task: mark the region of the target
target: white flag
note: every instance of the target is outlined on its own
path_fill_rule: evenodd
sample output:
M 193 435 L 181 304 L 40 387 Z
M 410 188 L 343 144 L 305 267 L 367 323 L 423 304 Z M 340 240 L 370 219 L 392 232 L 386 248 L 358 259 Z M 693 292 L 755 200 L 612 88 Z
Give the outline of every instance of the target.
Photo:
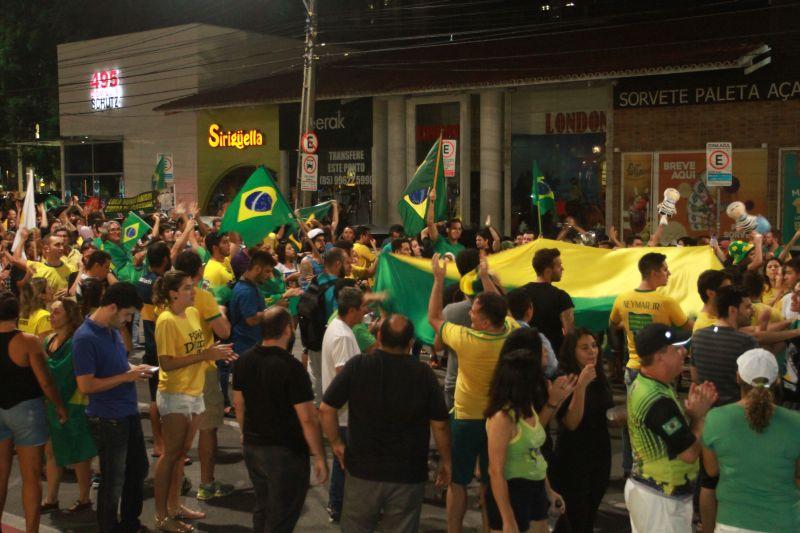
M 18 227 L 12 247 L 12 253 L 21 243 L 21 235 L 19 229 L 24 228 L 31 230 L 37 227 L 36 220 L 36 215 L 34 181 L 32 172 L 28 177 L 28 182 L 22 210 L 18 215 L 19 216 Z M 24 249 L 23 256 L 24 258 Z

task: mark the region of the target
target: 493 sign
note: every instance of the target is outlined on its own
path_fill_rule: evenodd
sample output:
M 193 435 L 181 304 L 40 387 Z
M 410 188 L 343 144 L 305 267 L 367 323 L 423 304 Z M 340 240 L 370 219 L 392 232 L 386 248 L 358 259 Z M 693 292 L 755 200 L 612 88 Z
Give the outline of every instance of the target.
M 106 69 L 108 70 L 96 71 L 90 76 L 90 101 L 92 110 L 102 110 L 118 108 L 122 108 L 123 93 L 121 77 L 121 73 L 119 69 Z

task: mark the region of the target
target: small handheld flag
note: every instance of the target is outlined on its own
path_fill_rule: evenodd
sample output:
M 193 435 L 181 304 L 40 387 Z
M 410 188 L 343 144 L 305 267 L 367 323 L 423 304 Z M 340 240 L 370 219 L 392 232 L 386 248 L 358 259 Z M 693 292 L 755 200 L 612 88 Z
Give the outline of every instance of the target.
M 403 192 L 401 198 L 398 202 L 398 210 L 407 235 L 417 235 L 426 225 L 426 216 L 429 206 L 429 194 L 431 189 L 435 187 L 436 197 L 434 208 L 434 218 L 436 222 L 447 218 L 446 183 L 444 176 L 444 165 L 442 155 L 442 140 L 440 135 L 439 139 L 434 143 L 423 162 L 418 167 L 412 179 Z
M 145 221 L 133 212 L 130 212 L 122 224 L 122 238 L 121 240 L 123 247 L 129 250 L 133 248 L 140 239 L 148 232 L 152 229 Z

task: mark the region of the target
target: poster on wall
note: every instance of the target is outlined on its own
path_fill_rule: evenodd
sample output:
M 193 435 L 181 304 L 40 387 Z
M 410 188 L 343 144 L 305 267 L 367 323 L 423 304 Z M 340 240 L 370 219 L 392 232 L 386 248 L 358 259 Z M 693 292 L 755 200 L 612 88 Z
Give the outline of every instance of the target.
M 621 161 L 622 175 L 622 212 L 620 224 L 620 238 L 623 239 L 631 235 L 649 236 L 648 222 L 651 218 L 650 213 L 651 205 L 653 170 L 653 152 L 643 153 L 623 153 Z
M 800 228 L 800 149 L 782 149 L 780 153 L 780 166 L 781 172 L 780 181 L 782 185 L 782 196 L 781 209 L 782 217 L 781 232 L 782 242 L 785 243 L 789 241 L 794 233 Z
M 684 235 L 695 237 L 706 236 L 716 232 L 717 209 L 715 193 L 709 190 L 706 184 L 705 151 L 686 151 L 684 152 L 660 152 L 655 154 L 657 186 L 655 194 L 659 203 L 665 188 L 676 188 L 682 196 L 676 207 L 678 212 L 671 220 L 664 232 L 662 241 L 670 242 Z M 736 238 L 744 237 L 734 231 L 732 221 L 725 215 L 724 210 L 729 203 L 739 200 L 745 203 L 749 213 L 754 214 L 766 213 L 767 151 L 763 149 L 733 150 L 733 161 L 734 175 L 730 186 L 720 188 L 720 234 Z

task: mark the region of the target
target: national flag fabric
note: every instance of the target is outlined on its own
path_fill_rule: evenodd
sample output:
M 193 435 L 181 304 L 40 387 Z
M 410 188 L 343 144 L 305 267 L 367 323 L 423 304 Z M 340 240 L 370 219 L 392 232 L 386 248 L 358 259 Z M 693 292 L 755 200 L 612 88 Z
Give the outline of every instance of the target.
M 128 250 L 132 249 L 139 240 L 147 234 L 152 228 L 141 218 L 133 212 L 129 212 L 122 224 L 122 246 Z
M 538 163 L 535 159 L 532 166 L 532 185 L 531 196 L 533 203 L 538 209 L 540 215 L 544 215 L 549 211 L 553 210 L 555 206 L 554 194 L 545 180 L 543 173 L 540 171 Z
M 158 190 L 162 190 L 166 188 L 165 177 L 166 159 L 161 155 L 152 176 L 153 189 Z
M 575 322 L 596 332 L 606 329 L 613 302 L 618 294 L 634 289 L 641 279 L 637 261 L 646 253 L 655 251 L 665 254 L 672 274 L 667 287 L 658 290 L 675 298 L 688 315 L 696 315 L 702 308 L 702 302 L 696 290 L 699 274 L 707 269 L 720 269 L 721 265 L 710 247 L 632 248 L 609 250 L 544 239 L 538 239 L 531 243 L 488 256 L 489 269 L 507 291 L 537 279 L 532 267 L 533 254 L 540 248 L 559 248 L 565 269 L 561 282 L 554 284 L 570 294 L 575 305 Z M 379 260 L 375 285 L 375 291 L 386 291 L 389 295 L 387 309 L 408 316 L 414 324 L 417 337 L 427 343 L 433 342 L 434 332 L 427 321 L 427 307 L 432 281 L 430 260 L 383 253 Z M 456 282 L 459 278 L 454 264 L 448 261 L 447 282 Z M 462 284 L 470 284 L 477 276 L 477 272 L 466 274 Z
M 299 218 L 300 218 L 307 223 L 313 220 L 321 220 L 329 214 L 333 205 L 333 201 L 329 200 L 309 207 L 300 208 L 298 211 Z
M 256 169 L 236 196 L 229 205 L 222 219 L 221 231 L 234 231 L 240 234 L 246 246 L 252 246 L 261 242 L 266 235 L 285 224 L 296 225 L 296 219 L 294 213 L 265 167 L 261 166 Z
M 31 230 L 37 227 L 36 218 L 35 193 L 33 174 L 29 174 L 28 179 L 26 192 L 21 213 L 19 213 L 18 228 L 24 228 Z M 21 239 L 21 232 L 17 231 L 12 246 L 12 251 L 17 249 L 18 246 L 22 244 Z M 24 256 L 24 248 L 23 250 L 23 258 Z
M 436 199 L 434 207 L 434 216 L 436 221 L 447 219 L 446 180 L 444 176 L 444 164 L 441 152 L 441 137 L 432 146 L 425 159 L 418 167 L 412 179 L 403 192 L 397 206 L 405 231 L 406 235 L 417 235 L 426 225 L 426 217 L 429 204 L 429 194 L 436 181 Z

